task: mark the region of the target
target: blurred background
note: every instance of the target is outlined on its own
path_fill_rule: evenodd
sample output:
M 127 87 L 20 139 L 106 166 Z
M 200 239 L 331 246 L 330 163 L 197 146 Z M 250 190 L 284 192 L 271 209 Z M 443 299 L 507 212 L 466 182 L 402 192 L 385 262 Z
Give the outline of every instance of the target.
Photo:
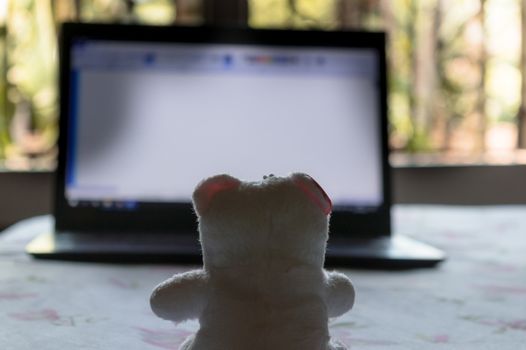
M 394 152 L 391 160 L 394 165 L 457 164 L 526 164 L 526 55 L 525 51 L 526 0 L 248 0 L 244 13 L 249 26 L 257 28 L 285 28 L 334 30 L 343 29 L 383 30 L 388 32 L 390 144 Z M 0 0 L 0 168 L 6 170 L 51 170 L 55 167 L 58 110 L 57 105 L 57 36 L 62 21 L 136 23 L 163 25 L 198 25 L 206 22 L 209 0 Z

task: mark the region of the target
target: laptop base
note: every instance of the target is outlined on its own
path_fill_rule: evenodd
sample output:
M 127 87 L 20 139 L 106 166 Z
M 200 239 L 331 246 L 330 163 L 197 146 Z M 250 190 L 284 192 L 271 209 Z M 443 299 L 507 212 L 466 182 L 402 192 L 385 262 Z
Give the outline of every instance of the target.
M 357 268 L 380 269 L 393 270 L 432 267 L 445 260 L 446 256 L 444 252 L 434 247 L 422 242 L 404 235 L 397 234 L 390 236 L 384 236 L 376 238 L 335 238 L 330 240 L 327 248 L 326 261 L 326 266 L 345 266 Z
M 146 235 L 128 234 L 93 234 L 76 232 L 56 234 L 52 233 L 41 234 L 27 245 L 26 252 L 37 258 L 44 259 L 120 263 L 162 263 L 201 264 L 200 244 L 194 235 L 150 234 Z M 369 239 L 352 239 L 338 237 L 330 240 L 327 250 L 326 259 L 326 266 L 335 266 L 355 268 L 382 269 L 390 270 L 432 267 L 445 259 L 445 254 L 440 250 L 418 241 L 402 235 L 395 235 Z

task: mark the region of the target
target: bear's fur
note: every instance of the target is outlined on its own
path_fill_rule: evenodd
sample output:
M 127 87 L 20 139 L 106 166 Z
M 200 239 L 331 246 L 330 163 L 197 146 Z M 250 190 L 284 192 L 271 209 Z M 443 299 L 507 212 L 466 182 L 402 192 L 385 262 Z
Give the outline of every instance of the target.
M 336 272 L 328 272 L 323 269 L 331 202 L 320 186 L 308 175 L 296 173 L 286 177 L 270 176 L 259 182 L 243 182 L 228 175 L 219 175 L 206 179 L 199 184 L 193 194 L 194 208 L 198 216 L 200 238 L 203 254 L 203 268 L 176 275 L 157 286 L 151 296 L 151 309 L 161 318 L 177 322 L 198 318 L 200 325 L 198 332 L 186 340 L 180 349 L 197 350 L 327 350 L 346 349 L 343 345 L 330 341 L 327 318 L 340 316 L 352 308 L 354 301 L 354 287 L 346 276 Z

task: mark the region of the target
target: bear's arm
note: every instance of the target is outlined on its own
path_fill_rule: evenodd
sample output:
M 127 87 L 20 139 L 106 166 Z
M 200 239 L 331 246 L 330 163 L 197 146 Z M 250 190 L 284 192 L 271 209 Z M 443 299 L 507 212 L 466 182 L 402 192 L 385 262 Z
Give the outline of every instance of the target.
M 190 319 L 198 318 L 205 307 L 207 295 L 207 274 L 202 270 L 193 270 L 188 272 L 176 275 L 158 285 L 154 290 L 150 298 L 151 309 L 158 317 L 176 322 L 181 322 Z
M 354 303 L 355 295 L 355 290 L 349 278 L 343 274 L 336 272 L 326 272 L 326 300 L 329 317 L 337 317 L 342 315 L 351 309 Z

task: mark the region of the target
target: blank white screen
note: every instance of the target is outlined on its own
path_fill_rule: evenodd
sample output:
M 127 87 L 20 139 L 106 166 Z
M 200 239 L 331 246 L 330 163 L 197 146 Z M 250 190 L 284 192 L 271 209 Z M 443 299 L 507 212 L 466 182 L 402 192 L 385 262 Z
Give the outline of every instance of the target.
M 74 180 L 68 185 L 67 194 L 69 200 L 124 200 L 164 202 L 188 201 L 195 186 L 201 179 L 215 174 L 228 173 L 244 180 L 257 181 L 267 174 L 285 175 L 297 171 L 309 173 L 322 185 L 336 205 L 377 205 L 382 201 L 379 123 L 379 95 L 376 75 L 338 74 L 338 70 L 326 69 L 319 72 L 299 72 L 295 70 L 260 71 L 248 69 L 218 71 L 209 69 L 168 69 L 141 69 L 124 66 L 90 69 L 79 69 L 77 77 L 77 107 L 74 154 Z M 231 52 L 242 51 L 238 46 L 220 48 Z

